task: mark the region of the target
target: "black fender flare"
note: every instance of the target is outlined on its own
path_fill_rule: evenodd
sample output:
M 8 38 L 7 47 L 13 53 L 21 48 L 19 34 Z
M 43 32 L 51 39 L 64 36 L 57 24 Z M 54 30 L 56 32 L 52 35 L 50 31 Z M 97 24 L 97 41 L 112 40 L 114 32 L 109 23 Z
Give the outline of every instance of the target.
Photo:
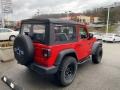
M 62 51 L 61 51 L 58 56 L 55 63 L 55 66 L 59 66 L 61 63 L 65 55 L 66 56 L 68 54 L 75 54 L 76 55 L 76 53 L 74 49 L 66 49 Z M 78 56 L 76 56 L 76 57 L 77 57 Z
M 102 47 L 102 42 L 101 41 L 98 41 L 94 42 L 92 49 L 92 55 L 94 55 L 95 54 L 98 47 Z

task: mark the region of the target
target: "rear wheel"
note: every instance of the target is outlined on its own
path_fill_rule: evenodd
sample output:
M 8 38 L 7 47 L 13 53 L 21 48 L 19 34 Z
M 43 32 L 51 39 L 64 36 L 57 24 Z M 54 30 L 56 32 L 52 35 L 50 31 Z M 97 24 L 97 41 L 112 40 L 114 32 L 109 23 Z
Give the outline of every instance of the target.
M 102 47 L 98 47 L 95 53 L 95 54 L 92 55 L 92 62 L 95 64 L 99 64 L 101 61 L 103 53 Z
M 62 62 L 60 67 L 58 71 L 55 76 L 56 76 L 57 79 L 60 85 L 65 86 L 66 86 L 72 83 L 76 75 L 77 67 L 77 62 L 75 58 L 71 57 L 68 57 L 64 58 L 63 62 Z

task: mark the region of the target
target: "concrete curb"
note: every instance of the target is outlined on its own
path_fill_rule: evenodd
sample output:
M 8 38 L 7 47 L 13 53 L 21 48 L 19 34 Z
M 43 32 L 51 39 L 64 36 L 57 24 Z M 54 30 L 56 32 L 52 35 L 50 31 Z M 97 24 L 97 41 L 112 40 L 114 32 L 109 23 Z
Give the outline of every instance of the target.
M 14 60 L 13 47 L 0 47 L 0 61 L 3 62 L 8 62 Z

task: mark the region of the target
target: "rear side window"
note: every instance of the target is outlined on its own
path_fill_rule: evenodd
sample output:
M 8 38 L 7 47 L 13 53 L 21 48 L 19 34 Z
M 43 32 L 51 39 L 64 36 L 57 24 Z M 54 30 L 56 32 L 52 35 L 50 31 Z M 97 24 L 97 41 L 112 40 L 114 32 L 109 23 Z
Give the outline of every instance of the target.
M 63 42 L 72 41 L 76 40 L 76 34 L 75 27 L 73 26 L 64 26 L 60 25 L 56 25 L 54 26 L 55 38 L 55 42 Z
M 33 34 L 32 38 L 34 41 L 38 41 L 43 42 L 45 41 L 45 25 L 33 25 Z
M 45 34 L 45 25 L 34 25 L 33 28 L 33 33 Z
M 23 34 L 27 35 L 31 35 L 30 34 L 32 27 L 31 26 L 33 25 L 29 24 L 23 24 L 21 29 L 23 33 Z
M 22 28 L 22 33 L 31 37 L 32 40 L 36 42 L 45 43 L 45 33 L 46 25 L 44 24 L 23 24 L 21 30 Z

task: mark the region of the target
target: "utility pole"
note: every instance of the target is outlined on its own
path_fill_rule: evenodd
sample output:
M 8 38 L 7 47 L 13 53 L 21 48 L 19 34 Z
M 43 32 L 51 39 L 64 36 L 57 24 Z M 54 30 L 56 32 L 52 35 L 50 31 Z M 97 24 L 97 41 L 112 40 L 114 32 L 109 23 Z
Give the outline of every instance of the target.
M 4 19 L 4 14 L 1 14 L 1 19 L 2 17 L 1 21 L 2 19 L 1 23 L 2 21 L 2 28 L 6 27 L 5 26 L 5 19 L 4 21 L 5 17 Z
M 9 14 L 13 13 L 12 5 L 12 1 L 10 0 L 0 0 L 1 9 L 2 21 L 2 28 L 6 27 L 5 26 L 5 14 Z
M 107 18 L 106 31 L 106 35 L 109 31 L 109 25 L 110 13 L 111 8 L 113 8 L 120 5 L 120 2 L 115 2 L 114 4 L 107 7 Z
M 2 0 L 0 0 L 1 6 L 1 20 L 2 28 L 6 27 L 5 26 L 4 16 L 5 16 L 3 12 L 3 9 Z
M 108 7 L 107 9 L 108 11 L 107 16 L 107 20 L 106 31 L 106 35 L 108 32 L 109 28 L 109 24 L 110 12 L 110 7 Z

